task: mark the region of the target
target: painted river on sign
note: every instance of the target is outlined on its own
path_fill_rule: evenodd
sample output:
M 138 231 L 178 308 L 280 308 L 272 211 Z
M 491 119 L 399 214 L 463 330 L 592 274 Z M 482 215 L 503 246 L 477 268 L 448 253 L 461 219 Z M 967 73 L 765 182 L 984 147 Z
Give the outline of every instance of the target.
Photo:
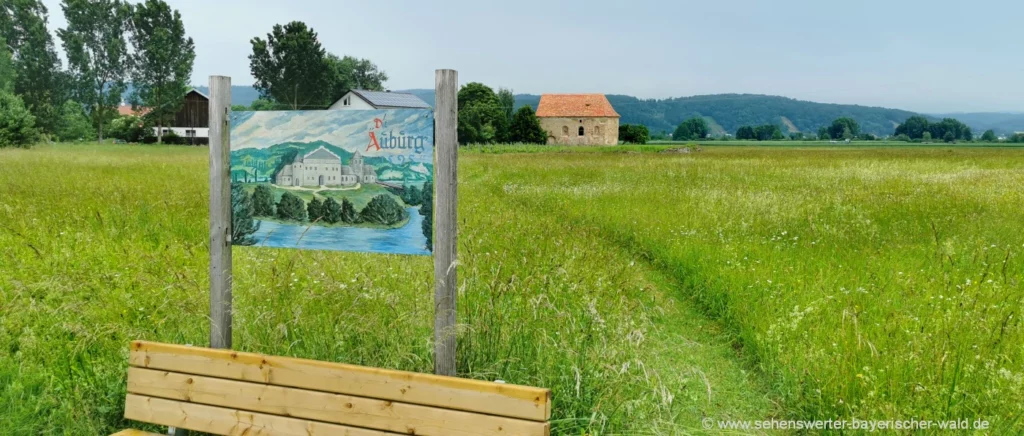
M 417 208 L 410 207 L 406 209 L 411 219 L 402 227 L 393 229 L 380 229 L 357 227 L 329 227 L 285 224 L 262 220 L 259 231 L 252 235 L 258 242 L 254 246 L 288 247 L 293 248 L 335 250 L 420 255 L 432 254 L 426 249 L 426 239 L 422 231 L 423 218 Z

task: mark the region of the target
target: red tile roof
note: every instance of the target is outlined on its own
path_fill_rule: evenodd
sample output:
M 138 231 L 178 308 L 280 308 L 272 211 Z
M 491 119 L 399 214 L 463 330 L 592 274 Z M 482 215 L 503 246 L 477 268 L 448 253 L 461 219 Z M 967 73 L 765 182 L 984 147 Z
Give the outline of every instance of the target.
M 144 107 L 137 108 L 139 109 L 134 111 L 131 105 L 125 105 L 123 104 L 118 107 L 118 114 L 121 116 L 141 116 L 147 114 L 151 109 Z
M 536 114 L 539 117 L 619 117 L 607 99 L 604 94 L 542 94 Z

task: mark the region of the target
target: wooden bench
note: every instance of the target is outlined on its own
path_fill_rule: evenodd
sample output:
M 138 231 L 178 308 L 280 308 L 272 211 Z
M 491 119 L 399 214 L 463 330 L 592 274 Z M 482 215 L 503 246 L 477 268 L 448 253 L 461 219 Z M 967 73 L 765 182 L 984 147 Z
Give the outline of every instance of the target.
M 134 341 L 130 348 L 125 419 L 222 435 L 343 435 L 354 436 L 403 434 L 426 435 L 549 435 L 551 393 L 548 389 L 318 361 L 140 341 Z M 115 434 L 120 436 L 149 435 L 137 430 L 126 430 Z

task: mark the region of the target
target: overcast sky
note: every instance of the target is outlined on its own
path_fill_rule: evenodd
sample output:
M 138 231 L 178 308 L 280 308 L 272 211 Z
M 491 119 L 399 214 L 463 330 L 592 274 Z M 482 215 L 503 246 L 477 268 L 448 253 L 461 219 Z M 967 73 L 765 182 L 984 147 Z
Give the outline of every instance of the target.
M 588 1 L 530 0 L 502 1 L 166 0 L 183 14 L 187 33 L 195 39 L 197 56 L 193 76 L 194 84 L 206 84 L 211 74 L 230 75 L 236 85 L 252 84 L 247 56 L 251 51 L 250 38 L 267 34 L 274 24 L 301 19 L 316 30 L 324 47 L 332 53 L 369 58 L 389 73 L 389 89 L 432 88 L 435 68 L 456 68 L 462 82 L 476 81 L 511 88 L 517 93 L 593 92 L 655 98 L 721 93 L 752 93 L 778 95 L 813 101 L 892 107 L 924 112 L 991 111 L 1024 111 L 1024 0 L 863 0 L 842 2 L 827 0 L 730 0 L 702 1 L 592 0 Z M 58 0 L 43 0 L 50 10 L 50 31 L 66 25 Z

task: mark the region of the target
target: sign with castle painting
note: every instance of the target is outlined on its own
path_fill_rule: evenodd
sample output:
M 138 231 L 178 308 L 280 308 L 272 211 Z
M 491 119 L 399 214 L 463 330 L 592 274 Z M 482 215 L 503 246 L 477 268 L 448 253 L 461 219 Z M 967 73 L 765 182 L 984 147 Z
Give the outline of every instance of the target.
M 430 254 L 432 247 L 433 169 L 433 112 L 429 109 L 391 109 L 383 110 L 256 111 L 231 113 L 232 242 L 237 245 L 335 250 L 400 254 Z

